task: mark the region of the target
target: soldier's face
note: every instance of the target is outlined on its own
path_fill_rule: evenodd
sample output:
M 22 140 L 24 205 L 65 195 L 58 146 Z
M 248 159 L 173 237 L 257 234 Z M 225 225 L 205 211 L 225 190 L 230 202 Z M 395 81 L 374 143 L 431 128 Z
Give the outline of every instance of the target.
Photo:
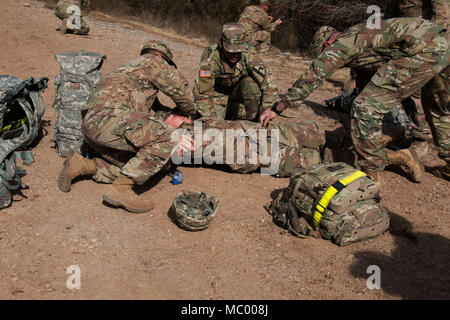
M 241 52 L 237 53 L 233 53 L 223 50 L 225 58 L 230 62 L 233 64 L 238 63 L 236 62 L 240 61 L 242 54 Z

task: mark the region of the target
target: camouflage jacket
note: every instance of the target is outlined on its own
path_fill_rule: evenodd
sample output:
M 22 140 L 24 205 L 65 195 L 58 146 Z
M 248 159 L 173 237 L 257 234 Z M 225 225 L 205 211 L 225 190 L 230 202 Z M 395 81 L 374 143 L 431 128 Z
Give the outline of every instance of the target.
M 186 115 L 192 115 L 196 113 L 196 108 L 193 98 L 192 93 L 188 88 L 188 84 L 184 77 L 179 73 L 177 69 L 170 65 L 161 57 L 153 53 L 148 53 L 119 67 L 104 77 L 104 78 L 97 86 L 89 98 L 88 102 L 84 109 L 88 109 L 96 107 L 117 108 L 130 109 L 136 112 L 140 112 L 149 113 L 154 103 L 158 103 L 157 99 L 157 95 L 160 90 L 169 97 L 174 100 L 180 112 Z
M 404 58 L 415 55 L 426 49 L 433 37 L 444 29 L 442 25 L 418 18 L 394 18 L 381 21 L 381 29 L 367 29 L 366 23 L 358 24 L 348 29 L 339 35 L 334 43 L 323 50 L 313 61 L 308 71 L 303 74 L 299 78 L 288 91 L 287 96 L 288 106 L 303 100 L 337 70 L 344 67 L 357 68 L 361 70 L 376 70 L 381 66 L 391 60 Z
M 430 2 L 422 0 L 401 0 L 399 6 L 400 11 L 402 16 L 407 17 L 422 17 L 425 19 L 430 19 L 435 22 L 444 24 L 446 27 L 448 23 L 449 12 L 450 8 L 450 0 L 431 0 Z
M 224 62 L 224 57 L 222 52 L 217 44 L 205 49 L 202 54 L 196 81 L 196 86 L 194 90 L 195 100 L 200 113 L 204 112 L 203 116 L 208 116 L 211 114 L 206 114 L 206 110 L 214 110 L 216 101 L 223 102 L 223 98 L 229 95 L 234 87 L 238 84 L 241 78 L 248 76 L 255 80 L 261 88 L 262 96 L 262 100 L 261 109 L 264 110 L 278 100 L 278 88 L 272 80 L 271 72 L 262 60 L 255 54 L 251 48 L 247 51 L 243 52 L 241 60 L 235 65 L 233 69 Z
M 249 31 L 254 32 L 261 30 L 270 31 L 268 32 L 274 31 L 277 25 L 270 19 L 268 14 L 262 9 L 258 6 L 247 6 L 241 14 L 238 23 L 245 25 Z

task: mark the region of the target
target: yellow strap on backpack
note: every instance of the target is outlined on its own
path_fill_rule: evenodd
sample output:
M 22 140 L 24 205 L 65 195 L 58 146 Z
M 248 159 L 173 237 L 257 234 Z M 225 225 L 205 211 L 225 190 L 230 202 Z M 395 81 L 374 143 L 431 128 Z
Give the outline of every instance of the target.
M 316 209 L 313 216 L 313 222 L 315 227 L 318 227 L 323 214 L 332 198 L 349 184 L 354 181 L 366 175 L 363 171 L 357 171 L 345 178 L 338 181 L 329 187 L 323 195 L 320 200 L 316 206 Z

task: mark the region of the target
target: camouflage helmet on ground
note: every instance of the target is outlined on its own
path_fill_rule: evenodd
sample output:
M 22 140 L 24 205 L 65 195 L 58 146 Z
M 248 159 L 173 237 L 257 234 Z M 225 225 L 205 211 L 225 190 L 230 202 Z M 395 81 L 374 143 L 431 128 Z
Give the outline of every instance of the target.
M 208 197 L 204 192 L 188 191 L 183 191 L 178 194 L 175 199 L 172 206 L 177 224 L 184 229 L 191 231 L 197 231 L 205 229 L 209 226 L 217 210 L 218 204 L 217 199 L 213 196 Z
M 175 65 L 173 61 L 173 56 L 171 51 L 168 45 L 165 43 L 161 41 L 156 40 L 152 40 L 143 45 L 140 55 L 141 54 L 142 55 L 147 53 L 151 50 L 156 50 L 162 54 L 167 61 L 171 64 Z
M 319 29 L 315 34 L 312 41 L 311 45 L 309 49 L 310 52 L 314 57 L 320 54 L 321 50 L 322 51 L 325 44 L 331 35 L 338 31 L 334 28 L 329 26 L 323 26 L 319 28 Z
M 245 34 L 245 30 L 244 26 L 238 23 L 225 23 L 222 28 L 222 36 L 221 38 L 223 45 L 224 50 L 228 52 L 235 53 L 239 53 L 245 51 L 245 43 L 244 38 Z

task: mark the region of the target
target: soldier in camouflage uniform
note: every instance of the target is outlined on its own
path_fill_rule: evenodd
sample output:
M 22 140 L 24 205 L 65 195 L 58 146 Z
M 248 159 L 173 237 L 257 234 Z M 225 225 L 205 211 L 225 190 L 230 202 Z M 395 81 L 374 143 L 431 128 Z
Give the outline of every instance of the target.
M 265 111 L 259 120 L 264 124 L 276 117 L 278 112 L 303 100 L 337 70 L 343 67 L 359 67 L 368 66 L 378 70 L 355 101 L 351 116 L 352 141 L 359 156 L 357 163 L 361 169 L 366 171 L 375 181 L 379 181 L 379 173 L 388 164 L 405 166 L 413 181 L 420 182 L 423 177 L 423 166 L 418 162 L 415 152 L 407 149 L 397 151 L 383 150 L 387 140 L 383 138 L 382 126 L 383 118 L 403 100 L 418 90 L 448 66 L 450 58 L 444 25 L 417 18 L 396 18 L 381 21 L 381 29 L 368 29 L 365 23 L 356 25 L 341 33 L 331 28 L 323 28 L 316 34 L 312 50 L 320 53 L 313 61 L 309 71 L 303 74 L 290 89 L 279 105 Z M 440 105 L 430 116 L 429 123 L 438 146 L 444 150 L 441 155 L 449 166 L 449 121 L 448 105 Z M 424 104 L 425 109 L 430 107 Z
M 201 122 L 202 128 L 202 134 L 206 135 L 208 129 L 214 129 L 221 137 L 223 149 L 219 151 L 223 157 L 218 160 L 229 167 L 233 171 L 241 173 L 248 173 L 253 172 L 260 168 L 271 168 L 271 170 L 267 170 L 267 174 L 275 175 L 286 177 L 290 176 L 296 169 L 321 163 L 321 150 L 325 144 L 325 132 L 319 128 L 316 122 L 312 121 L 304 121 L 297 123 L 283 123 L 279 121 L 272 121 L 267 128 L 263 128 L 258 122 L 244 120 L 232 121 L 209 117 L 196 120 Z M 263 161 L 257 154 L 261 150 L 260 139 L 265 139 L 267 138 L 267 151 L 266 155 L 268 158 Z M 212 143 L 204 138 L 203 145 L 196 145 L 196 149 L 201 148 L 201 152 L 206 162 L 205 148 Z M 192 140 L 195 141 L 194 130 L 195 130 L 191 124 L 184 124 L 180 128 L 189 130 Z M 233 163 L 227 163 L 227 152 L 230 152 L 229 147 L 233 148 Z M 259 137 L 260 129 L 265 129 L 268 136 Z M 218 156 L 213 151 L 209 162 L 213 162 Z M 272 154 L 272 148 L 271 143 L 279 143 L 274 150 L 277 154 Z M 231 130 L 235 135 L 227 135 L 225 130 Z M 253 142 L 254 152 L 253 156 L 249 147 Z M 243 151 L 242 158 L 238 160 L 239 154 Z M 274 130 L 278 130 L 278 135 L 274 134 Z M 240 131 L 243 138 L 241 143 L 240 135 Z M 214 133 L 213 135 L 214 139 L 218 139 Z M 245 150 L 239 150 L 245 145 Z M 253 131 L 254 135 L 249 133 Z M 196 151 L 191 155 L 194 156 Z
M 269 16 L 267 13 L 270 1 L 268 0 L 261 0 L 259 6 L 254 6 L 256 5 L 246 7 L 240 16 L 238 23 L 242 24 L 246 29 L 245 38 L 246 42 L 256 48 L 260 53 L 266 53 L 270 47 L 271 41 L 271 34 L 282 21 L 279 19 L 273 22 L 273 17 Z
M 79 35 L 85 35 L 89 33 L 90 28 L 84 20 L 81 15 L 81 8 L 85 8 L 89 6 L 91 0 L 59 0 L 56 6 L 54 14 L 63 21 L 59 30 L 62 33 L 70 32 Z M 79 21 L 79 26 L 73 25 L 77 23 L 75 18 L 72 22 L 70 17 L 79 13 L 80 14 Z M 73 11 L 68 8 L 72 6 L 77 6 L 78 8 L 77 10 Z
M 230 120 L 236 120 L 243 119 L 253 121 L 257 121 L 261 112 L 278 100 L 278 90 L 271 78 L 271 73 L 263 61 L 256 55 L 252 49 L 245 46 L 244 41 L 244 29 L 240 24 L 228 23 L 223 26 L 221 39 L 218 44 L 206 48 L 202 54 L 194 91 L 195 101 L 202 116 L 206 117 L 210 116 Z
M 96 182 L 112 183 L 111 189 L 104 196 L 104 200 L 113 206 L 122 207 L 131 212 L 145 212 L 151 210 L 153 206 L 152 202 L 136 195 L 131 187 L 136 184 L 141 185 L 156 173 L 169 164 L 172 150 L 176 144 L 171 141 L 172 128 L 157 117 L 151 116 L 152 109 L 163 108 L 157 98 L 159 90 L 174 100 L 180 113 L 190 117 L 196 113 L 196 108 L 191 91 L 188 88 L 188 83 L 178 71 L 172 59 L 172 54 L 168 46 L 161 42 L 153 41 L 143 46 L 140 57 L 119 67 L 107 75 L 94 90 L 82 112 L 83 119 L 82 132 L 87 143 L 104 158 L 91 160 L 72 153 L 67 158 L 59 178 L 59 188 L 66 193 L 70 190 L 72 180 L 81 175 L 91 175 Z
M 428 106 L 423 111 L 428 122 L 433 118 L 443 115 L 447 115 L 447 120 L 450 110 L 449 102 L 450 86 L 450 67 L 448 67 L 425 85 L 421 92 L 421 99 L 422 105 Z M 401 14 L 406 17 L 422 17 L 444 25 L 447 30 L 450 13 L 450 0 L 433 0 L 429 1 L 419 0 L 401 0 L 399 6 Z M 441 159 L 450 159 L 450 151 L 448 132 L 446 136 L 442 130 L 434 130 L 434 134 L 441 136 L 434 141 L 439 145 Z M 422 120 L 421 113 L 422 110 L 418 110 L 416 125 L 418 130 L 413 131 L 412 134 L 419 139 L 423 139 L 424 120 Z M 447 166 L 436 168 L 431 172 L 438 177 L 450 180 L 450 165 L 447 160 Z M 450 125 L 447 121 L 447 130 L 450 129 Z M 447 146 L 444 141 L 447 141 Z
M 402 101 L 402 105 L 409 117 L 412 127 L 409 133 L 413 139 L 411 147 L 417 154 L 420 160 L 427 155 L 428 144 L 427 140 L 431 139 L 431 133 L 428 127 L 425 113 L 421 104 L 416 104 L 413 98 L 420 98 L 420 91 Z M 420 0 L 400 0 L 399 5 L 400 17 L 424 18 L 435 22 L 444 24 L 447 29 L 448 19 L 448 8 L 450 0 L 432 0 L 428 1 Z M 361 91 L 370 80 L 377 70 L 367 70 L 367 68 L 351 68 L 352 77 L 356 82 L 356 87 Z M 431 102 L 421 101 L 425 103 L 429 104 Z

